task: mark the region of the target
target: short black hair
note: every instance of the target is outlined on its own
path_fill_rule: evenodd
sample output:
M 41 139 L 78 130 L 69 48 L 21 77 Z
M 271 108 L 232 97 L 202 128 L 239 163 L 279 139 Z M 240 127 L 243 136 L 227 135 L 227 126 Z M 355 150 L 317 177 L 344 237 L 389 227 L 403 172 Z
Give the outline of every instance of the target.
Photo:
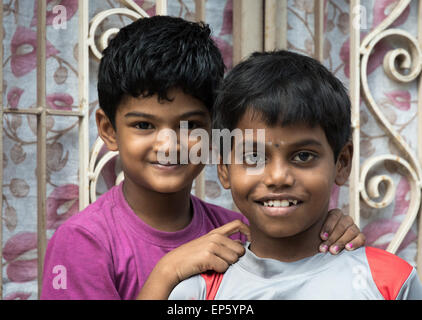
M 173 88 L 180 88 L 186 93 L 198 99 L 211 111 L 214 103 L 216 91 L 224 76 L 225 66 L 220 52 L 211 37 L 211 30 L 207 24 L 190 22 L 178 17 L 164 16 L 155 16 L 139 19 L 121 29 L 118 33 L 109 43 L 103 54 L 98 71 L 98 90 L 99 104 L 106 114 L 114 127 L 115 124 L 115 113 L 124 96 L 142 97 L 149 97 L 157 94 L 159 100 L 166 100 L 171 101 L 168 96 L 168 91 Z
M 219 91 L 213 111 L 213 127 L 220 130 L 225 128 L 233 130 L 244 114 L 248 111 L 261 118 L 269 126 L 279 125 L 284 126 L 298 123 L 302 123 L 312 126 L 320 125 L 323 129 L 334 154 L 335 162 L 341 150 L 350 138 L 351 132 L 351 105 L 349 97 L 343 83 L 338 79 L 317 60 L 300 54 L 284 50 L 270 52 L 255 52 L 247 59 L 235 66 L 226 76 Z

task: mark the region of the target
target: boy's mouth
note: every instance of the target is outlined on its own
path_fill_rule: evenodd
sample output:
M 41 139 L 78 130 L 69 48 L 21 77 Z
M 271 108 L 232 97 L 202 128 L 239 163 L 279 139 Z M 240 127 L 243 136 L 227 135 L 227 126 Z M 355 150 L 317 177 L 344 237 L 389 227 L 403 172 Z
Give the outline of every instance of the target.
M 152 161 L 153 162 L 149 162 L 154 165 L 170 166 L 176 166 L 183 165 L 185 164 L 176 163 L 168 162 Z
M 167 170 L 175 170 L 181 168 L 185 166 L 184 164 L 177 164 L 167 163 L 155 162 L 151 162 L 152 165 L 157 169 L 169 171 Z
M 295 206 L 300 204 L 304 202 L 302 201 L 296 197 L 289 195 L 283 195 L 279 194 L 281 195 L 271 195 L 263 197 L 255 201 L 258 203 L 262 206 L 272 208 L 283 208 Z
M 256 203 L 260 206 L 263 213 L 268 216 L 275 217 L 285 217 L 289 216 L 295 212 L 299 205 L 300 205 L 304 202 L 295 197 L 286 195 L 270 195 L 272 196 L 267 196 L 257 200 Z
M 290 199 L 292 200 L 272 200 L 261 202 L 261 206 L 262 205 L 265 207 L 288 207 L 293 206 L 298 204 L 299 202 L 298 200 L 294 200 Z

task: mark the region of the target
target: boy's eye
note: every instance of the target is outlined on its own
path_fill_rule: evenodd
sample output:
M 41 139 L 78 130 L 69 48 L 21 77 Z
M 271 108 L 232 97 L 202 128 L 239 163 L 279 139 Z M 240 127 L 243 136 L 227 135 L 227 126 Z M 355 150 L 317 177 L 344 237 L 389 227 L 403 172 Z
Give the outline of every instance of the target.
M 151 123 L 147 122 L 139 122 L 135 124 L 135 128 L 143 130 L 153 129 L 153 127 Z
M 296 162 L 302 163 L 306 163 L 310 161 L 315 158 L 315 157 L 316 156 L 309 152 L 304 152 L 304 151 L 297 153 L 293 158 L 293 160 Z
M 244 154 L 244 160 L 245 164 L 250 165 L 254 165 L 258 164 L 265 163 L 265 155 L 257 152 L 251 152 Z

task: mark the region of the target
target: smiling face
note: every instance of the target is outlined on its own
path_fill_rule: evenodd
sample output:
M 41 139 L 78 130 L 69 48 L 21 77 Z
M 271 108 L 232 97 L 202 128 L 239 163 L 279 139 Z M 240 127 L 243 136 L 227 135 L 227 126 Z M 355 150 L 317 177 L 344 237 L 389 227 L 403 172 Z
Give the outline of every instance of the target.
M 269 127 L 261 120 L 253 118 L 248 111 L 236 126 L 244 132 L 248 129 L 265 129 L 265 154 L 257 154 L 256 151 L 244 154 L 243 164 L 224 164 L 218 166 L 219 177 L 223 187 L 231 189 L 234 202 L 239 209 L 249 220 L 253 239 L 262 238 L 286 238 L 308 231 L 321 222 L 327 213 L 331 191 L 334 183 L 341 185 L 346 181 L 350 172 L 351 155 L 353 151 L 350 142 L 344 147 L 335 164 L 333 153 L 323 130 L 320 126 L 312 127 L 306 125 L 298 124 L 283 127 L 279 126 Z M 259 161 L 265 161 L 265 168 L 258 174 L 247 174 L 251 166 L 247 164 L 252 159 Z M 232 160 L 235 155 L 232 149 Z
M 97 124 L 99 131 L 109 150 L 119 151 L 120 158 L 125 176 L 125 184 L 128 188 L 137 190 L 144 189 L 160 193 L 174 193 L 191 187 L 193 181 L 203 168 L 204 164 L 163 164 L 159 158 L 159 151 L 168 153 L 164 145 L 169 142 L 159 138 L 164 130 L 170 130 L 177 135 L 177 159 L 181 149 L 185 148 L 189 150 L 197 141 L 189 140 L 186 147 L 180 144 L 180 121 L 188 121 L 188 135 L 192 129 L 201 128 L 210 132 L 210 119 L 209 112 L 203 103 L 180 90 L 174 89 L 169 92 L 168 96 L 172 101 L 158 101 L 157 96 L 142 98 L 126 97 L 119 106 L 115 118 L 115 129 L 111 124 L 108 118 L 100 108 L 97 112 Z

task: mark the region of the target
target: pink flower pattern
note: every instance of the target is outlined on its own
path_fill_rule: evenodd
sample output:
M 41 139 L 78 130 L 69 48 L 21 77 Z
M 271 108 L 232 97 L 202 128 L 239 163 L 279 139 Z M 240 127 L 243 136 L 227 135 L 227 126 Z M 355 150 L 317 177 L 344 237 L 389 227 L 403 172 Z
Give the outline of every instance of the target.
M 220 50 L 222 54 L 225 66 L 226 66 L 227 70 L 231 69 L 233 65 L 232 55 L 233 49 L 231 44 L 221 38 L 215 37 L 213 37 L 213 39 Z
M 54 94 L 48 95 L 46 98 L 47 104 L 50 108 L 60 110 L 72 110 L 73 98 L 71 95 L 64 93 L 56 93 Z
M 382 41 L 377 44 L 373 50 L 372 54 L 368 60 L 368 65 L 367 74 L 369 75 L 382 65 L 384 57 L 387 52 L 392 49 L 391 45 L 384 41 Z M 350 38 L 347 38 L 344 42 L 340 50 L 340 57 L 344 64 L 344 73 L 347 78 L 351 77 L 350 76 L 350 69 L 349 71 L 350 65 L 349 57 L 350 51 Z M 363 39 L 366 33 L 361 33 L 361 39 Z
M 376 0 L 373 9 L 373 27 L 378 26 L 388 15 L 392 10 L 398 3 L 398 0 Z M 401 25 L 408 19 L 410 11 L 410 6 L 408 6 L 403 12 L 391 25 L 391 27 L 397 27 Z
M 223 18 L 222 27 L 219 36 L 227 35 L 228 34 L 232 34 L 233 24 L 233 18 L 232 20 L 233 12 L 233 0 L 228 0 L 224 9 L 223 14 Z
M 411 103 L 411 96 L 409 91 L 399 90 L 393 90 L 395 91 L 385 92 L 385 93 L 391 104 L 397 108 L 403 111 L 406 111 L 410 109 Z
M 11 59 L 11 65 L 12 73 L 17 77 L 21 77 L 25 75 L 37 67 L 37 57 L 36 53 L 37 43 L 37 36 L 36 32 L 30 29 L 20 26 L 19 25 L 15 32 L 11 42 L 11 50 L 12 54 Z M 59 52 L 51 43 L 47 41 L 46 46 L 46 57 L 48 58 L 59 53 Z
M 14 109 L 18 107 L 18 105 L 20 98 L 24 91 L 23 89 L 17 87 L 13 87 L 8 93 L 7 96 L 7 100 L 10 108 Z
M 13 293 L 8 295 L 3 299 L 6 300 L 28 300 L 28 299 L 31 295 L 31 293 L 21 292 L 15 292 Z
M 11 281 L 20 283 L 33 280 L 37 278 L 37 258 L 31 259 L 25 258 L 24 254 L 37 248 L 37 234 L 33 232 L 21 232 L 8 239 L 3 248 L 3 257 L 6 261 L 7 266 L 6 271 L 8 277 Z
M 47 199 L 47 229 L 52 229 L 54 230 L 58 227 L 71 216 L 75 214 L 79 211 L 79 203 L 78 199 L 79 195 L 79 189 L 77 185 L 71 184 L 60 186 L 54 189 Z M 64 213 L 59 210 L 61 207 L 65 207 L 64 209 Z
M 154 1 L 142 0 L 134 0 L 135 3 L 140 7 L 144 9 L 149 16 L 151 16 L 155 15 L 155 3 Z

